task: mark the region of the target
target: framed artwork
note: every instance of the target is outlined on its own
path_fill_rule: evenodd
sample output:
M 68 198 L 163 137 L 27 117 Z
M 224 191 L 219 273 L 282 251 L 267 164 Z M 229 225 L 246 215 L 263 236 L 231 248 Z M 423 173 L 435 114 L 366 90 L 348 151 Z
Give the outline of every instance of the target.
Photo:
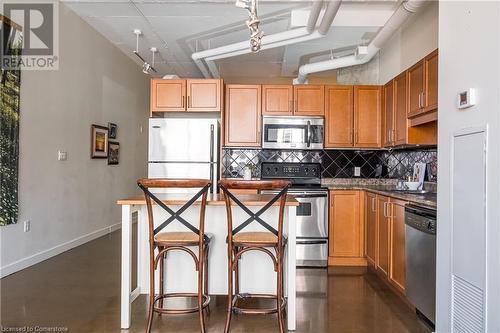
M 115 165 L 119 164 L 119 156 L 120 144 L 117 142 L 109 141 L 108 147 L 108 165 Z
M 117 137 L 117 125 L 113 123 L 108 123 L 108 131 L 109 139 L 116 139 Z
M 91 158 L 108 158 L 108 128 L 106 127 L 93 124 L 91 127 Z

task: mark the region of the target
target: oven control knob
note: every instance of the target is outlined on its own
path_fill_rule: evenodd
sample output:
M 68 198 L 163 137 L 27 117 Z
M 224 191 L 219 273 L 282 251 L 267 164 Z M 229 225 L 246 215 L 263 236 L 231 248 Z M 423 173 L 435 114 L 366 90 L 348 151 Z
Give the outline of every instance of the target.
M 309 167 L 308 169 L 306 166 L 305 171 L 306 174 L 309 173 Z
M 274 169 L 275 173 L 278 173 L 279 170 L 278 167 L 275 167 Z
M 272 170 L 268 167 L 266 167 L 265 170 L 265 174 L 269 174 L 271 171 Z

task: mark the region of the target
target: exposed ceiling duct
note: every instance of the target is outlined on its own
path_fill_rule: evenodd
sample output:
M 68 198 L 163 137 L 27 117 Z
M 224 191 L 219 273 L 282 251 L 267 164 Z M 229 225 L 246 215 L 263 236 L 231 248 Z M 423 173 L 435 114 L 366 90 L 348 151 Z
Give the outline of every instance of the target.
M 377 34 L 370 44 L 368 45 L 364 56 L 360 56 L 356 51 L 356 54 L 339 58 L 323 61 L 307 64 L 300 66 L 298 72 L 298 77 L 294 80 L 294 84 L 302 84 L 307 83 L 307 76 L 312 73 L 320 72 L 358 65 L 364 64 L 370 61 L 378 52 L 385 43 L 394 33 L 411 15 L 415 13 L 425 4 L 427 0 L 407 0 L 402 3 Z
M 309 16 L 307 26 L 303 28 L 298 28 L 262 37 L 261 50 L 269 49 L 312 40 L 324 37 L 327 33 L 340 7 L 342 0 L 331 0 L 328 4 L 318 29 L 315 28 L 324 3 L 326 1 L 314 1 Z M 214 62 L 216 60 L 227 58 L 250 53 L 248 46 L 248 41 L 231 44 L 198 52 L 192 54 L 192 58 L 195 62 L 202 73 L 206 77 L 219 77 L 218 69 Z

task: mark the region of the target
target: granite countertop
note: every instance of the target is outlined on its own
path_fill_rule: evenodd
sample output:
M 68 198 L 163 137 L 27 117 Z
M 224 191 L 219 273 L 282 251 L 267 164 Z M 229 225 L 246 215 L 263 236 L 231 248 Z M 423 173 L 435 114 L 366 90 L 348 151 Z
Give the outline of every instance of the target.
M 396 191 L 396 180 L 392 179 L 340 179 L 324 178 L 322 181 L 322 186 L 326 187 L 331 190 L 362 190 L 398 199 L 433 209 L 437 209 L 437 198 L 435 190 L 436 188 L 436 183 L 428 183 L 424 184 L 424 189 L 426 188 L 431 192 L 424 194 L 412 194 L 399 191 Z

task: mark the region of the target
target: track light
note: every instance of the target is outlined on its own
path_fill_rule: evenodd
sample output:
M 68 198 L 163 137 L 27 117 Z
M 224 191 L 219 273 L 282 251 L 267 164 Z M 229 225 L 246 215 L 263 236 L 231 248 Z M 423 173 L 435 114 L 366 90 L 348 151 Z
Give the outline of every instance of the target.
M 138 50 L 139 46 L 139 38 L 142 34 L 142 31 L 138 29 L 134 29 L 133 33 L 136 35 L 136 49 L 132 52 L 143 62 L 142 71 L 145 74 L 151 74 L 151 72 L 153 72 L 157 73 L 157 70 L 154 68 L 155 54 L 157 52 L 157 48 L 153 47 L 149 50 L 152 52 L 152 64 L 149 63 L 140 55 Z

